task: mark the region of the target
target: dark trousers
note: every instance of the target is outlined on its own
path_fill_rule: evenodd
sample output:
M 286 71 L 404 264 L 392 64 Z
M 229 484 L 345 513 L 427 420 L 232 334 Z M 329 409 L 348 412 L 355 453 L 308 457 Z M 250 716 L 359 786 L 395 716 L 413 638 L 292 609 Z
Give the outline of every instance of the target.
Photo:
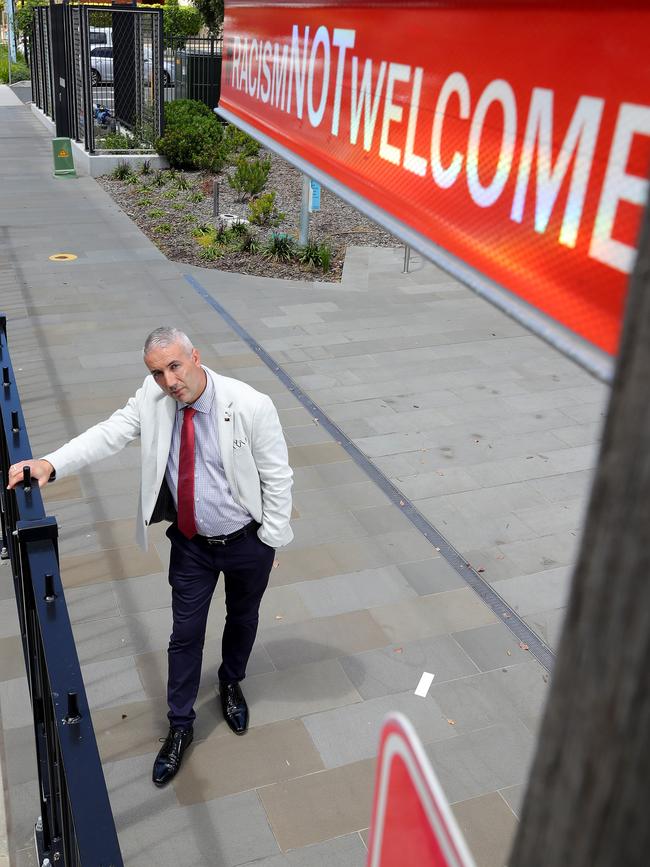
M 244 537 L 226 545 L 209 545 L 198 537 L 188 540 L 173 523 L 166 532 L 171 544 L 169 580 L 172 590 L 173 629 L 168 650 L 168 717 L 171 725 L 187 727 L 195 720 L 194 705 L 199 687 L 207 619 L 210 604 L 220 572 L 224 574 L 226 610 L 226 619 L 222 641 L 222 661 L 218 674 L 220 682 L 237 682 L 245 678 L 247 664 L 257 632 L 259 606 L 268 582 L 275 554 L 275 550 L 260 541 L 254 529 Z

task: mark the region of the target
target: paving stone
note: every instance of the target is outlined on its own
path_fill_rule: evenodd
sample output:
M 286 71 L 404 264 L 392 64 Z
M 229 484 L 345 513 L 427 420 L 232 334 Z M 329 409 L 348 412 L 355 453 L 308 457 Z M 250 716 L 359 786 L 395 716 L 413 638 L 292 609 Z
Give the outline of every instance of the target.
M 15 599 L 11 598 L 0 601 L 0 639 L 20 635 L 20 627 Z
M 288 720 L 252 729 L 242 738 L 225 737 L 210 733 L 205 740 L 196 742 L 184 760 L 183 774 L 175 777 L 172 783 L 180 803 L 186 805 L 199 803 L 254 788 L 268 785 L 278 781 L 308 776 L 323 768 L 323 764 L 301 721 Z
M 516 829 L 516 819 L 509 807 L 497 793 L 492 793 L 457 803 L 451 808 L 461 831 L 475 859 L 477 867 L 506 867 L 511 845 Z
M 298 848 L 347 834 L 368 827 L 369 823 L 376 762 L 370 759 L 349 765 L 270 785 L 259 790 L 259 795 L 278 843 L 283 850 Z
M 354 539 L 365 534 L 364 530 L 351 513 L 341 513 L 334 515 L 327 515 L 317 518 L 302 518 L 292 521 L 292 527 L 294 534 L 294 540 L 292 544 L 297 547 L 307 546 L 339 539 Z
M 370 613 L 392 643 L 420 639 L 455 631 L 461 631 L 494 622 L 496 618 L 485 604 L 469 589 L 465 588 L 436 594 L 418 599 L 375 608 Z
M 476 673 L 477 667 L 449 636 L 444 635 L 433 638 L 404 643 L 339 659 L 341 666 L 356 689 L 364 699 L 404 692 L 406 690 L 415 690 L 424 671 L 434 673 L 436 684 Z
M 508 787 L 499 790 L 499 793 L 504 799 L 514 814 L 519 819 L 521 816 L 521 809 L 523 805 L 523 801 L 526 794 L 526 784 L 517 785 Z
M 415 593 L 397 568 L 392 565 L 375 569 L 364 570 L 314 581 L 301 583 L 294 586 L 310 617 L 326 617 L 346 612 L 369 608 L 413 597 Z
M 83 621 L 73 624 L 73 631 L 79 659 L 82 664 L 100 661 L 162 648 L 167 646 L 171 629 L 171 618 L 169 610 L 161 609 L 125 616 L 107 618 L 97 621 Z
M 425 746 L 425 750 L 431 760 L 446 797 L 451 804 L 521 783 L 527 778 L 528 768 L 534 749 L 534 737 L 519 721 L 499 723 L 483 729 Z
M 20 677 L 25 674 L 25 666 L 22 643 L 21 639 L 17 636 L 11 636 L 4 638 L 0 638 L 0 682 L 13 680 Z
M 163 566 L 155 549 L 144 552 L 136 545 L 111 549 L 94 553 L 90 552 L 79 555 L 62 556 L 60 565 L 62 579 L 65 588 L 156 573 L 161 573 Z
M 375 506 L 384 506 L 387 501 L 386 495 L 372 481 L 366 481 L 352 484 L 343 484 L 327 489 L 297 491 L 294 496 L 294 501 L 298 507 L 302 516 L 322 515 L 330 513 L 336 513 L 346 509 L 357 509 Z
M 248 863 L 240 867 L 365 867 L 367 858 L 367 851 L 359 834 L 355 833 L 334 838 L 323 843 L 291 850 L 284 854 Z
M 455 721 L 455 731 L 462 733 L 491 725 L 506 720 L 518 719 L 531 731 L 536 732 L 539 718 L 548 694 L 548 676 L 537 662 L 527 662 L 469 676 L 461 680 L 448 681 L 444 683 L 433 683 L 428 694 L 437 703 L 445 717 Z
M 331 659 L 304 665 L 298 664 L 287 670 L 270 672 L 246 678 L 244 690 L 251 714 L 251 726 L 262 726 L 277 721 L 303 717 L 329 709 L 361 702 L 361 697 L 350 681 L 338 660 Z
M 155 651 L 140 653 L 135 656 L 135 662 L 144 689 L 149 699 L 166 695 L 167 673 L 168 668 L 167 645 Z M 221 661 L 221 637 L 206 640 L 204 645 L 201 681 L 204 686 L 214 691 L 218 682 L 218 671 Z M 275 671 L 275 667 L 262 643 L 257 642 L 254 646 L 247 668 L 248 677 Z
M 157 790 L 151 783 L 150 776 L 155 753 L 142 757 L 112 763 L 106 767 L 107 786 L 117 810 L 116 824 L 125 863 L 139 865 L 175 863 L 197 867 L 210 863 L 232 867 L 253 859 L 257 861 L 279 851 L 256 792 L 248 792 L 211 801 L 196 807 L 179 805 L 172 786 Z
M 13 787 L 37 779 L 37 766 L 34 742 L 34 730 L 33 721 L 28 725 L 11 729 L 5 729 L 3 733 L 4 751 L 2 772 L 5 785 L 10 792 Z
M 135 665 L 135 659 L 131 656 L 114 659 L 82 666 L 82 674 L 89 705 L 92 709 L 113 706 L 120 706 L 147 699 Z
M 485 671 L 504 668 L 528 659 L 528 652 L 522 649 L 518 640 L 502 622 L 488 625 L 456 633 L 452 636 L 479 669 Z
M 130 578 L 124 578 L 117 581 L 109 582 L 105 585 L 111 588 L 116 600 L 119 614 L 133 614 L 162 608 L 169 609 L 171 604 L 171 592 L 166 571 L 147 575 L 141 575 Z
M 466 587 L 465 583 L 455 570 L 440 555 L 428 559 L 415 562 L 399 564 L 399 570 L 418 595 L 424 596 L 443 591 Z
M 526 615 L 544 609 L 565 608 L 567 603 L 572 581 L 572 567 L 560 567 L 541 572 L 493 582 L 494 589 L 521 615 Z
M 562 608 L 535 612 L 525 616 L 524 619 L 529 626 L 553 649 L 557 652 L 561 636 L 565 618 L 566 610 Z
M 258 634 L 258 640 L 263 643 L 276 668 L 281 670 L 292 667 L 296 660 L 307 663 L 349 654 L 384 646 L 390 642 L 387 636 L 367 611 L 357 611 L 329 617 L 315 619 L 301 623 L 277 627 L 271 630 L 261 630 Z
M 119 616 L 120 612 L 118 601 L 114 588 L 115 582 L 105 582 L 86 586 L 65 588 L 65 599 L 71 621 L 75 623 L 83 621 L 98 620 Z
M 13 679 L 0 682 L 0 716 L 4 730 L 23 727 L 33 722 L 32 711 L 27 678 L 24 674 Z
M 371 758 L 377 754 L 382 726 L 388 714 L 397 711 L 403 713 L 414 726 L 421 740 L 425 742 L 455 737 L 456 731 L 449 723 L 437 703 L 429 698 L 424 699 L 409 692 L 402 692 L 367 700 L 361 703 L 310 715 L 304 719 L 304 723 L 326 767 L 331 768 L 349 764 L 360 758 Z

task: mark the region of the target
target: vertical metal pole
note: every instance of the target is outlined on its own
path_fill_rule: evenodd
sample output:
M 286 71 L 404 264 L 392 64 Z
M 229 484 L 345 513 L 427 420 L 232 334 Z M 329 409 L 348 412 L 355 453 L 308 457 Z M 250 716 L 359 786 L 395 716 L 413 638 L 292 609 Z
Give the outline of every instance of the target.
M 411 250 L 410 246 L 406 245 L 405 244 L 404 255 L 403 273 L 409 273 L 410 259 Z
M 219 217 L 220 211 L 219 197 L 220 195 L 220 186 L 217 181 L 213 181 L 213 216 L 215 220 Z
M 303 246 L 307 244 L 309 236 L 309 206 L 310 178 L 305 174 L 303 174 L 302 183 L 301 216 L 300 214 L 300 232 L 299 243 Z

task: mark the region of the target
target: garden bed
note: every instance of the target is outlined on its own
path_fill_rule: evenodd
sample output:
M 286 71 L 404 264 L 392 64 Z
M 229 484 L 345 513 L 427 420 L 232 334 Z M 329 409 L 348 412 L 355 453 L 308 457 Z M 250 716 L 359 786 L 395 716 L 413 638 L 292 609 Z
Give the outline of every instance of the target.
M 279 157 L 260 149 L 257 159 L 270 159 L 270 171 L 262 194 L 275 191 L 275 209 L 285 217 L 276 225 L 248 226 L 251 242 L 242 246 L 236 232 L 207 236 L 215 222 L 213 215 L 213 182 L 219 183 L 219 210 L 246 219 L 250 216 L 248 196 L 243 200 L 227 181 L 237 169 L 231 162 L 218 173 L 194 170 L 126 174 L 124 179 L 106 175 L 97 179 L 102 186 L 170 260 L 245 274 L 303 280 L 340 281 L 346 248 L 351 245 L 399 247 L 399 241 L 359 212 L 326 189 L 321 190 L 321 210 L 310 214 L 310 249 L 324 248 L 329 252 L 324 258 L 329 267 L 326 271 L 318 264 L 306 264 L 295 258 L 288 262 L 280 261 L 268 247 L 274 235 L 287 236 L 296 251 L 299 232 L 302 174 Z

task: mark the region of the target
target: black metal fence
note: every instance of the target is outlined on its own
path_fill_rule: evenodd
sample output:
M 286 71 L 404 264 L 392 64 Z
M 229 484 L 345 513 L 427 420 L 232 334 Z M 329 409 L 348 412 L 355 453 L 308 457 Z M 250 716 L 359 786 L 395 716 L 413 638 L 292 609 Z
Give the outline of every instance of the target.
M 58 867 L 122 867 L 122 860 L 59 572 L 56 520 L 45 515 L 38 484 L 31 485 L 28 470 L 22 484 L 10 492 L 7 488 L 9 466 L 31 458 L 31 450 L 7 344 L 6 317 L 0 314 L 0 364 L 2 371 L 0 390 L 0 513 L 2 536 L 2 557 L 10 559 L 33 715 L 39 783 L 40 809 L 35 805 L 35 837 L 39 865 L 48 861 Z
M 31 41 L 33 100 L 56 124 L 57 135 L 68 136 L 82 143 L 88 151 L 151 151 L 163 127 L 163 91 L 172 84 L 173 64 L 163 58 L 162 10 L 127 7 L 95 7 L 84 4 L 74 5 L 49 2 L 49 6 L 36 7 Z
M 222 38 L 189 37 L 179 41 L 169 40 L 165 54 L 165 58 L 173 61 L 173 92 L 165 91 L 165 100 L 174 99 L 192 99 L 200 101 L 213 108 L 219 104 L 222 61 Z
M 195 37 L 163 40 L 163 9 L 155 9 L 59 4 L 51 2 L 49 6 L 36 7 L 30 43 L 33 101 L 56 122 L 58 135 L 69 136 L 82 143 L 89 152 L 151 152 L 164 124 L 164 102 L 181 98 L 198 99 L 214 109 L 219 103 L 222 56 L 222 39 Z

